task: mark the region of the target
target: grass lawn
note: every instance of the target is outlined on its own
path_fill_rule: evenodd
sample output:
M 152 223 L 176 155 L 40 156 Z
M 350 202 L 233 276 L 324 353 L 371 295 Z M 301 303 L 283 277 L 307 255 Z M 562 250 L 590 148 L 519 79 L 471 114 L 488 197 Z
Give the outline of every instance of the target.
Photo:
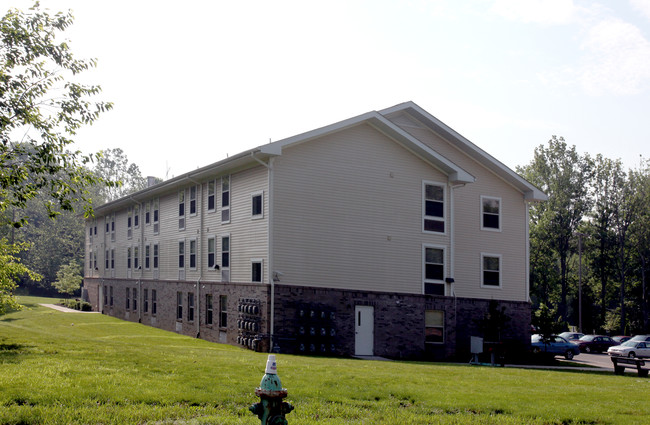
M 37 305 L 57 300 L 21 296 L 25 309 L 0 318 L 0 424 L 259 424 L 258 418 L 248 411 L 248 406 L 257 401 L 254 392 L 264 373 L 266 354 L 208 342 L 97 314 L 63 313 Z M 634 375 L 616 376 L 612 373 L 554 371 L 481 367 L 454 364 L 368 361 L 283 355 L 278 356 L 278 373 L 289 393 L 287 400 L 296 407 L 287 417 L 290 424 L 643 424 L 650 423 L 650 379 Z

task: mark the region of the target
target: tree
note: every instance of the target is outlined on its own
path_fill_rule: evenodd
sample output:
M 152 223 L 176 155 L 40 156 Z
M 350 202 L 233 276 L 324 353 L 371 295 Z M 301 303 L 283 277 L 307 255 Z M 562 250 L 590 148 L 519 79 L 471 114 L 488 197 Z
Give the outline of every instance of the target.
M 582 156 L 576 152 L 575 146 L 568 147 L 563 138 L 552 136 L 547 146 L 541 145 L 535 149 L 534 158 L 530 164 L 518 170 L 522 175 L 549 195 L 549 200 L 531 207 L 531 246 L 531 250 L 535 250 L 535 244 L 547 249 L 537 254 L 551 256 L 542 262 L 547 265 L 558 263 L 559 297 L 558 313 L 564 321 L 568 320 L 567 302 L 569 286 L 569 278 L 568 261 L 573 248 L 571 242 L 585 214 L 590 210 L 589 185 L 592 163 L 588 155 Z M 550 294 L 542 294 L 548 299 Z M 533 286 L 538 283 L 531 280 Z
M 95 121 L 101 113 L 111 109 L 112 102 L 93 102 L 89 99 L 100 93 L 100 86 L 81 84 L 74 81 L 78 74 L 96 66 L 96 59 L 84 60 L 76 59 L 71 52 L 67 41 L 58 41 L 59 34 L 74 22 L 71 13 L 58 13 L 53 16 L 41 11 L 38 1 L 27 14 L 17 9 L 9 10 L 0 21 L 0 213 L 3 213 L 4 223 L 19 227 L 27 223 L 28 217 L 5 214 L 16 208 L 21 209 L 39 193 L 46 193 L 52 201 L 45 204 L 51 218 L 58 214 L 57 207 L 62 210 L 72 210 L 75 203 L 82 200 L 86 215 L 92 214 L 92 207 L 88 200 L 86 187 L 103 181 L 85 166 L 94 161 L 98 155 L 85 155 L 78 151 L 69 150 L 78 129 Z
M 115 200 L 142 189 L 146 188 L 147 180 L 141 174 L 139 167 L 135 163 L 130 163 L 126 155 L 121 148 L 115 149 L 107 149 L 102 152 L 93 170 L 98 177 L 105 181 L 110 181 L 116 183 L 114 186 L 106 186 L 100 187 L 99 193 L 104 202 L 109 202 Z
M 73 295 L 81 286 L 83 279 L 81 275 L 81 268 L 78 263 L 73 260 L 68 263 L 61 266 L 57 273 L 57 280 L 52 284 L 59 292 L 64 294 Z
M 17 280 L 27 273 L 31 279 L 36 280 L 40 279 L 39 275 L 31 271 L 21 263 L 17 255 L 22 250 L 27 249 L 27 245 L 23 244 L 9 244 L 6 239 L 0 239 L 0 316 L 12 310 L 18 310 L 20 307 L 15 298 L 13 292 L 17 285 Z

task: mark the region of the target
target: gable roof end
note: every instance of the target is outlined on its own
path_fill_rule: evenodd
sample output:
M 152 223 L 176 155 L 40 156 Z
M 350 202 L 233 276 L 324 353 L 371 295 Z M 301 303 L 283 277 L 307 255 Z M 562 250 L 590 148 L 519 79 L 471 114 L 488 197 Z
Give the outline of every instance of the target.
M 410 115 L 457 148 L 469 156 L 481 163 L 504 180 L 519 190 L 524 194 L 524 199 L 528 201 L 544 201 L 549 198 L 545 193 L 505 165 L 493 157 L 413 102 L 409 101 L 380 111 L 378 112 L 384 116 L 388 116 L 400 112 L 404 112 Z

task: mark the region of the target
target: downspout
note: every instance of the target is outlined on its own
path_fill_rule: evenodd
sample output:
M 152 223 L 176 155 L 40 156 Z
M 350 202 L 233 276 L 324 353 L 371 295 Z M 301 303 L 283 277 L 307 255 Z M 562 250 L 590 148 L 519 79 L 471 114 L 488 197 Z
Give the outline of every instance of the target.
M 205 212 L 203 202 L 203 184 L 197 182 L 190 177 L 188 177 L 189 180 L 200 187 L 197 196 L 197 203 L 201 206 L 196 210 L 200 215 L 200 225 L 199 236 L 197 239 L 197 254 L 198 258 L 197 265 L 199 268 L 199 276 L 196 282 L 197 293 L 197 297 L 195 301 L 196 311 L 196 338 L 200 338 L 200 326 L 201 312 L 200 308 L 201 304 L 201 282 L 203 278 L 203 248 L 204 220 Z
M 530 302 L 532 301 L 530 297 L 530 233 L 530 216 L 529 218 L 530 203 L 525 201 L 524 200 L 525 208 L 525 296 L 527 301 Z
M 251 153 L 251 157 L 256 161 L 267 168 L 268 172 L 268 202 L 269 206 L 268 217 L 268 228 L 267 232 L 268 244 L 267 252 L 268 260 L 268 271 L 267 276 L 270 286 L 270 301 L 269 348 L 269 352 L 273 352 L 274 340 L 274 331 L 275 291 L 275 284 L 273 268 L 273 245 L 272 241 L 273 237 L 272 227 L 273 219 L 273 166 L 274 158 L 269 158 L 268 164 L 255 157 L 254 153 Z

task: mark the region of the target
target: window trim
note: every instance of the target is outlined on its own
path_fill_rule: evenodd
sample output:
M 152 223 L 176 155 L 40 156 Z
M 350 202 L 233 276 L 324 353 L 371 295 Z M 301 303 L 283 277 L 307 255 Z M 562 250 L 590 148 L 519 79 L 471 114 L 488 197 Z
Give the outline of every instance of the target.
M 502 198 L 493 196 L 481 195 L 480 198 L 480 229 L 486 231 L 497 232 L 501 232 L 502 230 L 503 205 Z M 488 227 L 484 227 L 484 216 L 486 213 L 484 210 L 484 199 L 494 200 L 498 201 L 499 212 L 497 213 L 498 219 L 498 228 Z M 487 214 L 492 214 L 491 212 Z
M 422 217 L 421 224 L 422 232 L 427 234 L 446 235 L 448 227 L 447 222 L 447 189 L 447 184 L 440 182 L 424 180 L 422 182 L 422 191 L 421 195 L 422 203 Z M 436 186 L 441 187 L 443 192 L 442 197 L 442 217 L 430 216 L 426 214 L 426 204 L 427 200 L 426 195 L 426 186 Z M 444 230 L 442 232 L 429 230 L 424 229 L 426 220 L 441 222 Z
M 214 272 L 218 270 L 215 268 L 217 257 L 217 239 L 214 235 L 208 235 L 207 240 L 206 252 L 207 256 L 206 260 L 207 270 Z M 210 244 L 211 240 L 213 245 L 213 250 L 214 251 L 210 252 Z M 213 257 L 212 260 L 212 264 L 210 264 L 210 257 L 211 253 Z
M 232 187 L 232 180 L 231 175 L 221 176 L 220 192 L 221 194 L 221 224 L 229 224 L 231 221 Z M 228 205 L 224 206 L 223 202 L 224 196 L 224 181 L 227 180 L 228 188 L 227 192 L 228 196 Z M 227 212 L 228 217 L 227 220 L 224 220 L 224 212 Z
M 251 219 L 256 220 L 265 218 L 264 217 L 264 192 L 265 191 L 262 190 L 251 193 Z M 260 212 L 259 214 L 255 214 L 254 207 L 255 203 L 255 199 L 256 197 L 260 197 Z
M 254 283 L 263 283 L 264 281 L 264 262 L 262 258 L 255 258 L 251 259 L 251 282 Z M 254 276 L 253 269 L 254 264 L 260 264 L 260 279 L 258 280 L 254 280 Z
M 503 257 L 501 254 L 497 254 L 481 252 L 480 257 L 480 278 L 481 288 L 492 289 L 502 289 L 503 285 Z M 498 258 L 499 262 L 499 271 L 498 269 L 499 277 L 499 285 L 487 285 L 483 282 L 485 281 L 484 276 L 485 269 L 484 268 L 484 259 L 487 257 Z
M 426 283 L 438 284 L 442 284 L 444 292 L 442 296 L 447 296 L 447 285 L 445 279 L 446 274 L 447 276 L 447 247 L 442 245 L 430 244 L 422 244 L 422 294 L 427 295 L 434 295 L 432 294 L 426 294 Z M 443 272 L 443 276 L 441 280 L 435 279 L 427 279 L 426 276 L 426 250 L 429 248 L 442 250 L 443 264 L 442 262 Z

